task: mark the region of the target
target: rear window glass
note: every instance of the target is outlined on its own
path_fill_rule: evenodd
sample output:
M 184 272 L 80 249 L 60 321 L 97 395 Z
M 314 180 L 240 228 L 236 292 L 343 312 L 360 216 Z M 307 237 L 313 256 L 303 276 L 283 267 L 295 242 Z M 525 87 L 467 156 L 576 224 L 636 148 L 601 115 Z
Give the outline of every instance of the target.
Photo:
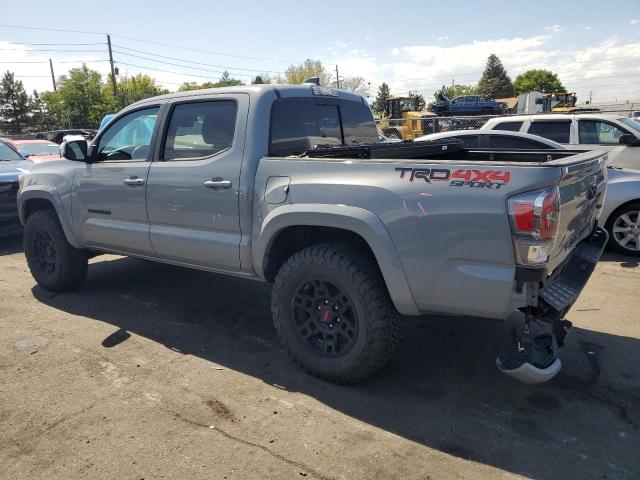
M 456 136 L 450 137 L 443 139 L 444 141 L 451 140 L 462 141 L 464 148 L 479 148 L 479 137 L 476 135 L 462 135 L 460 136 Z
M 497 123 L 493 128 L 493 130 L 517 131 L 519 131 L 523 123 L 524 122 L 518 121 L 513 121 L 509 122 L 505 122 Z
M 570 139 L 570 121 L 542 121 L 538 122 L 533 122 L 530 127 L 528 133 L 538 135 L 551 140 L 561 143 L 569 143 Z
M 540 142 L 537 142 L 529 139 L 509 136 L 505 135 L 492 135 L 490 138 L 490 146 L 494 148 L 507 149 L 546 149 L 553 148 Z
M 362 103 L 351 101 L 337 101 L 333 104 L 323 104 L 318 98 L 286 98 L 275 101 L 272 108 L 271 123 L 271 136 L 269 154 L 273 156 L 281 156 L 298 155 L 318 145 L 331 145 L 369 143 L 379 143 L 378 133 L 369 107 Z

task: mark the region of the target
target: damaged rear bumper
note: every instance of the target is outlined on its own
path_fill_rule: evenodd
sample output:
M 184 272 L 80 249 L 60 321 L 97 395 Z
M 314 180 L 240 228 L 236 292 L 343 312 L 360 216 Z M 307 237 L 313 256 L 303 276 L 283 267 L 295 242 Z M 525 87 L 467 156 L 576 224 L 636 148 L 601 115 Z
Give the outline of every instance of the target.
M 537 305 L 528 307 L 525 312 L 520 312 L 509 320 L 509 347 L 498 357 L 496 364 L 502 372 L 526 383 L 542 383 L 554 377 L 561 370 L 561 363 L 558 357 L 560 348 L 565 344 L 566 338 L 571 328 L 571 322 L 563 318 L 576 300 L 593 272 L 608 240 L 608 233 L 598 226 L 588 238 L 579 243 L 571 254 L 542 285 L 537 296 Z

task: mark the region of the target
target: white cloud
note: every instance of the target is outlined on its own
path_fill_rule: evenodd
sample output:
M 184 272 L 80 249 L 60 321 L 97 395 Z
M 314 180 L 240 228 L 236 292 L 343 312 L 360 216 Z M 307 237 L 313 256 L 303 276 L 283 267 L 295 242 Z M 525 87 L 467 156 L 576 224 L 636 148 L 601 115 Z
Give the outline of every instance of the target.
M 590 91 L 594 91 L 594 100 L 605 97 L 612 99 L 640 98 L 639 80 L 640 76 L 640 43 L 623 43 L 614 37 L 592 47 L 577 49 L 569 47 L 558 49 L 551 48 L 551 36 L 541 36 L 494 39 L 449 46 L 436 45 L 417 45 L 397 46 L 388 51 L 390 55 L 379 57 L 360 49 L 358 56 L 347 52 L 332 58 L 332 63 L 339 63 L 342 74 L 362 77 L 371 82 L 371 94 L 375 96 L 379 83 L 387 82 L 394 93 L 405 93 L 409 90 L 422 92 L 429 99 L 435 90 L 443 84 L 449 84 L 453 78 L 456 83 L 475 84 L 479 80 L 489 54 L 494 53 L 499 56 L 512 79 L 530 68 L 544 68 L 556 72 L 566 87 L 577 92 L 580 100 L 585 98 Z
M 439 36 L 437 39 L 438 42 L 448 40 L 450 37 L 446 35 L 442 35 L 444 36 Z
M 588 25 L 584 27 L 586 31 L 587 30 L 592 30 L 593 28 L 592 26 Z
M 555 33 L 559 33 L 564 31 L 567 29 L 566 28 L 560 25 L 556 24 L 554 25 L 553 25 L 545 27 L 545 30 Z
M 633 25 L 635 24 L 638 24 L 640 21 L 639 19 L 633 19 L 628 22 Z

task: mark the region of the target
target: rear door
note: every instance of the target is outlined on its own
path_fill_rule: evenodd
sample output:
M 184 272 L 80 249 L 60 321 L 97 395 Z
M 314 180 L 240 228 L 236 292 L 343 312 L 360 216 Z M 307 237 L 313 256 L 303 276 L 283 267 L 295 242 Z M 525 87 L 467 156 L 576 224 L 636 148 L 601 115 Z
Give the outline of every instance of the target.
M 240 246 L 239 183 L 244 148 L 249 98 L 247 94 L 223 94 L 200 101 L 173 102 L 167 115 L 161 142 L 150 170 L 147 191 L 147 207 L 150 225 L 150 238 L 156 255 L 161 258 L 202 267 L 235 272 L 240 269 L 239 250 Z

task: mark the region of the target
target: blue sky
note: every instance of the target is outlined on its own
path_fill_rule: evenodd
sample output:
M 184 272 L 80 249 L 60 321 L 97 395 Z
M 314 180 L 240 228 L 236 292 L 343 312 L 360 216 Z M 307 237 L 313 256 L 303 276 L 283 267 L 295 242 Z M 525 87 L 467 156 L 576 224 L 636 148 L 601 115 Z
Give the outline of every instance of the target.
M 209 2 L 190 0 L 183 9 L 177 1 L 134 2 L 116 0 L 96 3 L 95 9 L 85 2 L 57 2 L 53 13 L 50 1 L 0 0 L 0 24 L 112 33 L 116 60 L 122 73 L 147 72 L 172 90 L 185 80 L 199 81 L 216 80 L 224 66 L 244 80 L 258 72 L 281 72 L 290 64 L 309 58 L 321 59 L 331 71 L 337 63 L 342 75 L 363 76 L 369 83 L 372 96 L 381 82 L 386 81 L 396 93 L 417 89 L 430 97 L 439 84 L 452 82 L 469 84 L 477 82 L 489 52 L 499 54 L 512 78 L 528 68 L 549 68 L 557 72 L 567 87 L 584 99 L 591 92 L 594 101 L 640 99 L 640 0 L 620 0 L 611 5 L 601 1 L 577 1 L 501 2 L 490 0 L 449 2 L 417 2 L 402 5 L 398 14 L 385 13 L 389 2 L 368 1 L 278 2 Z M 52 57 L 57 75 L 84 60 L 105 74 L 108 68 L 104 35 L 0 27 L 0 68 L 13 70 L 29 89 L 50 89 L 47 60 Z M 22 45 L 26 43 L 70 43 L 75 45 Z M 181 67 L 188 61 L 198 69 Z M 44 49 L 81 51 L 36 51 Z M 161 54 L 174 60 L 152 56 Z M 76 45 L 80 43 L 99 43 L 95 45 Z

